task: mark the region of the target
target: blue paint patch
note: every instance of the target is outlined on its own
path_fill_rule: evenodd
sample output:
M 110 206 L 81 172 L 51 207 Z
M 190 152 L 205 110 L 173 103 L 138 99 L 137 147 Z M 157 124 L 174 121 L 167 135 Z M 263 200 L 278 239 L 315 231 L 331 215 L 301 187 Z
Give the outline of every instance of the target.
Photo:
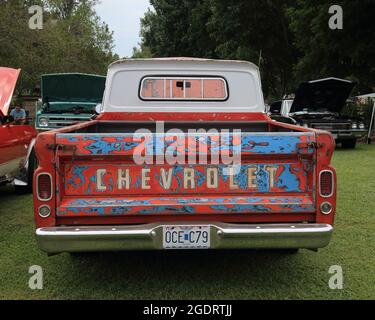
M 197 178 L 197 182 L 198 186 L 202 186 L 205 183 L 206 179 L 206 175 L 202 172 L 198 170 L 196 170 L 195 174 Z
M 193 207 L 189 206 L 178 207 L 162 206 L 154 206 L 154 207 L 141 210 L 137 213 L 142 214 L 160 214 L 164 212 L 179 214 L 193 214 L 195 213 L 195 209 Z
M 235 174 L 234 180 L 235 184 L 239 186 L 241 190 L 242 189 L 247 189 L 248 183 L 248 168 L 251 166 L 241 166 L 240 172 L 236 175 Z
M 131 210 L 131 207 L 116 207 L 111 209 L 111 214 L 116 215 L 121 215 L 125 214 Z
M 297 152 L 297 145 L 302 141 L 300 136 L 258 136 L 244 133 L 242 136 L 242 152 L 247 152 L 263 154 L 289 154 Z M 313 152 L 313 150 L 309 150 L 309 153 Z
M 85 180 L 84 171 L 88 169 L 88 167 L 86 166 L 77 166 L 73 168 L 72 176 L 68 181 L 68 185 L 69 185 L 73 188 L 77 188 L 81 187 L 84 183 Z M 80 182 L 76 183 L 76 181 L 77 180 Z
M 66 210 L 69 211 L 70 211 L 77 215 L 82 213 L 92 215 L 105 215 L 105 213 L 104 208 L 97 207 L 93 208 L 83 208 L 71 207 L 67 207 Z
M 119 142 L 122 140 L 121 138 L 117 139 L 118 142 L 112 142 L 104 141 L 105 137 L 99 137 L 101 136 L 93 137 L 89 136 L 91 137 L 86 137 L 82 140 L 85 141 L 91 141 L 90 145 L 85 147 L 85 149 L 89 151 L 91 154 L 96 155 L 105 155 L 113 153 L 113 152 L 128 151 L 133 149 L 140 144 L 140 142 Z
M 250 205 L 246 204 L 242 205 L 238 204 L 240 205 L 233 205 L 235 206 L 229 205 L 230 206 L 220 205 L 213 205 L 209 207 L 213 209 L 213 210 L 218 211 L 222 211 L 226 213 L 239 213 L 250 212 L 248 213 L 255 212 L 268 212 L 272 210 L 262 205 Z
M 138 188 L 140 187 L 142 182 L 140 177 L 137 177 L 135 184 L 135 187 Z
M 109 178 L 109 182 L 108 187 L 110 192 L 112 192 L 114 187 L 114 185 L 113 178 Z
M 258 165 L 258 170 L 255 172 L 258 189 L 259 192 L 269 192 L 270 190 L 270 185 L 269 180 L 270 182 L 270 177 L 269 172 L 265 170 L 265 166 L 264 165 L 260 165 L 259 167 Z
M 97 182 L 97 177 L 98 176 L 94 175 L 90 177 L 90 181 L 93 182 L 94 186 L 95 186 L 95 190 L 96 190 Z M 90 194 L 91 192 L 91 186 L 89 183 L 89 187 L 87 191 L 87 194 Z
M 289 164 L 285 164 L 284 167 L 283 171 L 280 175 L 277 182 L 279 189 L 283 189 L 287 192 L 301 192 L 301 190 L 299 187 L 299 181 L 296 175 L 292 172 L 291 165 Z
M 173 169 L 173 176 L 175 176 L 177 180 L 178 187 L 181 188 L 183 187 L 183 181 L 184 167 L 180 165 L 176 165 Z

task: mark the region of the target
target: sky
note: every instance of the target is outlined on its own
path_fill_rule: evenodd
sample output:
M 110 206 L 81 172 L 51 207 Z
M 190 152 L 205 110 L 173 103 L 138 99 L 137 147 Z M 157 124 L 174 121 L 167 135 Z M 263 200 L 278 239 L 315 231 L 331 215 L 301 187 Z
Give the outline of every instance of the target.
M 106 22 L 109 26 L 110 30 L 114 31 L 115 51 L 120 57 L 131 57 L 133 47 L 137 46 L 140 41 L 139 33 L 140 31 L 140 19 L 150 6 L 149 0 L 103 0 L 96 6 L 96 10 L 102 21 Z

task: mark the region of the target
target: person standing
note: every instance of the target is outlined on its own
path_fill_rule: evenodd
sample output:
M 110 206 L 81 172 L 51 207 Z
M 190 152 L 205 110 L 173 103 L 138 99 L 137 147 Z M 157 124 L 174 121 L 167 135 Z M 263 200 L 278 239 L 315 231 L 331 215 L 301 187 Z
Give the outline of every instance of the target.
M 10 117 L 11 115 L 14 119 L 15 124 L 21 125 L 25 124 L 26 120 L 26 112 L 20 105 L 16 105 L 14 109 L 10 112 Z

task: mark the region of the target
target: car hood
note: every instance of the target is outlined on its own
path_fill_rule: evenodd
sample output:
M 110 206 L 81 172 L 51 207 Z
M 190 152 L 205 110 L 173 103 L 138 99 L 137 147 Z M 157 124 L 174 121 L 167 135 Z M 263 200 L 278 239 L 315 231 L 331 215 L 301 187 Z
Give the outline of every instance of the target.
M 333 112 L 340 113 L 356 84 L 357 83 L 346 80 L 334 78 L 329 78 L 301 83 L 296 93 L 295 98 L 290 111 L 292 113 L 302 111 L 307 108 L 311 111 L 326 110 Z
M 68 74 L 53 74 L 43 75 L 41 81 L 41 89 L 42 101 L 43 103 L 50 102 L 85 102 L 100 103 L 102 102 L 105 86 L 106 77 L 105 76 L 74 73 Z
M 21 69 L 14 69 L 10 68 L 0 67 L 0 116 L 4 116 L 8 114 L 8 111 L 11 101 L 16 85 Z

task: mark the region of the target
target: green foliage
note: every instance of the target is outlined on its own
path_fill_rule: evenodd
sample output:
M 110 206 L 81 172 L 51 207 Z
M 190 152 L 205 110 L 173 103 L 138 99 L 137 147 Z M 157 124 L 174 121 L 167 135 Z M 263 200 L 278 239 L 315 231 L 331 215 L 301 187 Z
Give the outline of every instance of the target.
M 334 4 L 339 5 L 343 8 L 343 30 L 331 30 L 327 24 L 331 15 L 328 10 L 332 3 L 322 0 L 298 0 L 297 5 L 289 9 L 289 15 L 291 22 L 291 27 L 296 39 L 295 44 L 302 53 L 302 57 L 296 66 L 297 79 L 308 80 L 333 76 L 350 79 L 358 82 L 357 93 L 369 93 L 374 89 L 375 69 L 375 45 L 374 41 L 375 27 L 373 20 L 375 9 L 375 2 L 371 0 L 363 0 L 359 1 L 347 0 L 334 1 Z
M 118 58 L 113 52 L 113 35 L 106 24 L 102 22 L 96 14 L 93 8 L 95 1 L 87 1 L 53 0 L 37 1 L 15 0 L 10 1 L 0 0 L 0 51 L 0 65 L 10 67 L 23 69 L 18 84 L 18 91 L 23 93 L 30 92 L 39 84 L 41 75 L 46 73 L 65 72 L 79 72 L 105 74 L 109 63 Z M 44 22 L 42 30 L 30 30 L 29 25 L 30 16 L 28 12 L 29 5 L 38 4 L 44 6 Z
M 364 104 L 356 103 L 353 102 L 346 105 L 342 112 L 342 115 L 347 116 L 353 118 L 363 119 L 366 124 L 366 126 L 369 126 L 371 120 L 374 103 L 373 101 L 369 101 L 369 102 Z
M 170 56 L 185 56 L 211 58 L 240 59 L 260 63 L 266 95 L 270 94 L 278 96 L 288 92 L 292 83 L 291 73 L 293 64 L 296 59 L 297 53 L 292 43 L 292 37 L 289 31 L 286 13 L 287 4 L 292 1 L 248 1 L 190 0 L 181 1 L 171 0 L 151 0 L 154 10 L 149 10 L 142 20 L 142 46 L 148 48 L 153 56 L 161 57 Z
M 372 20 L 375 9 L 375 2 L 371 0 L 356 1 L 350 0 L 339 0 L 334 3 L 342 6 L 344 13 L 344 30 L 330 30 L 328 23 L 332 15 L 328 11 L 331 4 L 325 0 L 260 0 L 150 0 L 153 10 L 149 10 L 141 21 L 142 25 L 141 34 L 142 39 L 141 46 L 135 53 L 140 56 L 142 48 L 147 48 L 148 54 L 156 57 L 183 56 L 249 60 L 259 65 L 262 74 L 263 88 L 266 97 L 278 99 L 283 95 L 294 92 L 299 82 L 331 76 L 350 79 L 358 82 L 358 93 L 366 93 L 374 90 L 375 68 L 375 44 L 373 40 L 375 32 L 375 25 Z
M 207 1 L 197 0 L 151 0 L 150 2 L 155 10 L 149 10 L 141 20 L 142 27 L 141 32 L 142 42 L 142 46 L 149 48 L 153 56 L 162 57 L 178 56 L 211 57 L 215 57 L 214 48 L 214 42 L 209 35 L 206 23 L 211 14 L 209 5 Z
M 53 13 L 58 15 L 61 19 L 65 19 L 71 16 L 78 9 L 79 9 L 81 4 L 84 4 L 85 8 L 86 7 L 94 8 L 93 7 L 97 2 L 98 4 L 98 0 L 44 0 L 44 3 L 45 7 L 49 8 Z
M 133 48 L 132 58 L 139 58 L 137 59 L 144 58 L 152 58 L 152 55 L 150 49 L 148 47 L 142 46 L 141 48 L 135 47 L 133 47 Z
M 212 15 L 209 23 L 210 33 L 216 44 L 216 52 L 219 57 L 246 60 L 259 64 L 262 73 L 263 87 L 266 96 L 272 95 L 279 96 L 288 93 L 291 88 L 292 82 L 292 67 L 296 60 L 297 53 L 292 43 L 293 39 L 288 27 L 289 23 L 285 14 L 288 6 L 293 1 L 237 1 L 233 0 L 229 1 L 210 0 Z

